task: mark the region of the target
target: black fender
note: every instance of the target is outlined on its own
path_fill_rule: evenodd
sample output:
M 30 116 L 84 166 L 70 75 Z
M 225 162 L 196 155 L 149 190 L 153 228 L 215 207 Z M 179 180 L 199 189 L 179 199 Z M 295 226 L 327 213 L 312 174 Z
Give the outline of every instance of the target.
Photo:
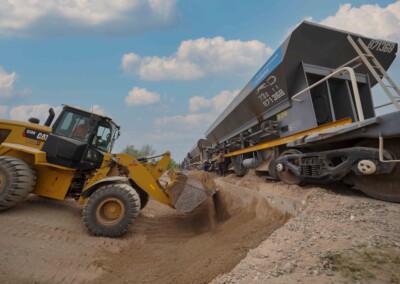
M 149 195 L 146 191 L 141 188 L 135 183 L 133 179 L 129 179 L 129 181 L 130 185 L 134 188 L 139 195 L 141 202 L 141 209 L 143 209 L 147 204 L 149 199 Z

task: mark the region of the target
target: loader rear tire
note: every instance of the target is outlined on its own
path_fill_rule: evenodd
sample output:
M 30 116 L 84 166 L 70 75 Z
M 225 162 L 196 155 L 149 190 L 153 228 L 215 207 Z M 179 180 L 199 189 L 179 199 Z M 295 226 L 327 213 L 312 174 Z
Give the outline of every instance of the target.
M 24 200 L 33 189 L 35 185 L 36 181 L 36 175 L 29 165 L 23 161 L 14 157 L 2 156 L 0 159 L 0 212 L 14 206 L 18 203 Z
M 130 185 L 124 184 L 108 184 L 101 187 L 91 195 L 83 211 L 83 221 L 90 234 L 97 236 L 108 237 L 118 237 L 125 233 L 134 222 L 141 208 L 140 199 L 138 194 Z

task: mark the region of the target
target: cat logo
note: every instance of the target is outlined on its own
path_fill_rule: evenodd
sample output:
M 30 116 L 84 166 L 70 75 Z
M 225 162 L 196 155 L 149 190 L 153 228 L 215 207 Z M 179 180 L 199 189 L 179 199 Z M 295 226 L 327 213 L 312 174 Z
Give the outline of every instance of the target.
M 42 141 L 46 141 L 48 137 L 49 133 L 43 132 L 38 131 L 33 129 L 26 129 L 24 133 L 24 137 L 31 139 Z
M 37 140 L 46 141 L 48 137 L 48 134 L 39 132 L 37 135 Z

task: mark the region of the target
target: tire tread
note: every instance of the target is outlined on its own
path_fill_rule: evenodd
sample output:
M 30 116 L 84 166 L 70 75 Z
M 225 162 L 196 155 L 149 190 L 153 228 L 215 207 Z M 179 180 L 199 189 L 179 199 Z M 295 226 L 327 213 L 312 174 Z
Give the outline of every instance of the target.
M 90 196 L 89 200 L 84 209 L 83 214 L 83 221 L 89 233 L 95 236 L 110 237 L 118 237 L 125 233 L 133 224 L 140 211 L 140 198 L 136 191 L 132 187 L 127 184 L 108 184 L 101 187 Z M 120 223 L 113 225 L 109 227 L 99 224 L 96 219 L 95 214 L 98 203 L 107 196 L 112 196 L 120 198 L 126 202 L 125 214 Z
M 36 183 L 36 175 L 33 169 L 27 164 L 23 161 L 14 157 L 2 156 L 0 159 L 0 167 L 4 169 L 10 179 L 9 187 L 4 188 L 2 193 L 0 193 L 0 212 L 14 206 L 18 203 L 24 200 L 27 196 L 33 189 Z

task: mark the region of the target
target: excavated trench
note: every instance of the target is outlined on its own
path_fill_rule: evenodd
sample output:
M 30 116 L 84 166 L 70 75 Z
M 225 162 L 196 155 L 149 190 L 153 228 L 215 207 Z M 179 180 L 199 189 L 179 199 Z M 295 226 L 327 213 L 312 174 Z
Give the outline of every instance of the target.
M 132 235 L 133 241 L 131 245 L 119 253 L 117 257 L 110 253 L 106 257 L 113 260 L 109 263 L 112 272 L 103 274 L 99 281 L 107 283 L 114 279 L 130 282 L 134 279 L 134 283 L 208 283 L 218 275 L 229 271 L 241 261 L 250 249 L 256 247 L 275 230 L 280 227 L 290 218 L 290 214 L 281 212 L 270 206 L 266 199 L 256 191 L 242 189 L 237 187 L 233 188 L 218 185 L 218 196 L 205 203 L 191 214 L 182 214 L 153 202 L 142 213 L 136 224 Z
M 36 197 L 32 197 L 16 208 L 2 213 L 0 220 L 0 250 L 2 254 L 0 261 L 0 281 L 82 283 L 208 283 L 220 274 L 230 271 L 245 257 L 249 249 L 256 247 L 274 231 L 279 228 L 292 216 L 288 213 L 283 213 L 269 204 L 266 198 L 252 188 L 240 187 L 218 182 L 218 203 L 210 199 L 193 212 L 184 214 L 151 200 L 146 208 L 141 212 L 132 229 L 120 239 L 97 238 L 88 235 L 80 218 L 82 209 L 71 200 L 61 202 Z M 19 269 L 22 262 L 25 269 Z

